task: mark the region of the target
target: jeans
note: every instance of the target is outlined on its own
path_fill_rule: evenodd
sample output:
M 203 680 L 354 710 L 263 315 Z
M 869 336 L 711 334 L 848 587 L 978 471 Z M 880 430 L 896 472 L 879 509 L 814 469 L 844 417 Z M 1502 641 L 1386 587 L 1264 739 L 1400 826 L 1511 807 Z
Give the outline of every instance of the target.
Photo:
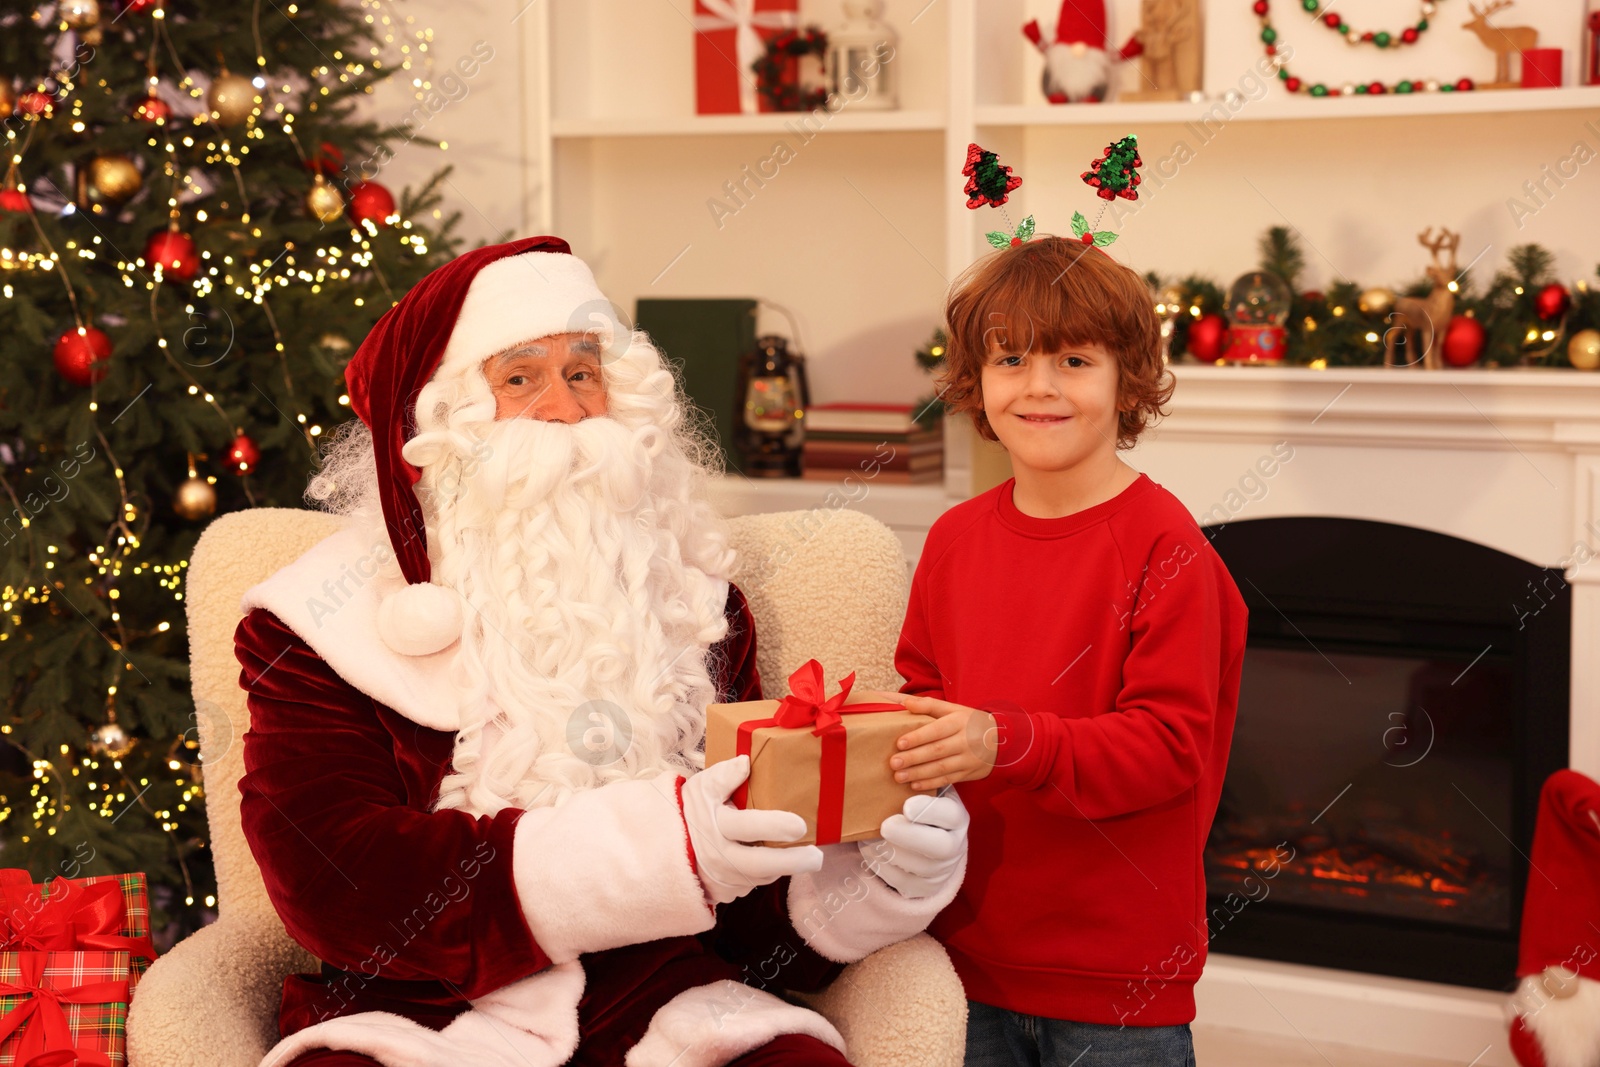
M 1190 1024 L 1140 1027 L 1082 1023 L 1024 1014 L 970 1000 L 965 1067 L 1195 1067 Z

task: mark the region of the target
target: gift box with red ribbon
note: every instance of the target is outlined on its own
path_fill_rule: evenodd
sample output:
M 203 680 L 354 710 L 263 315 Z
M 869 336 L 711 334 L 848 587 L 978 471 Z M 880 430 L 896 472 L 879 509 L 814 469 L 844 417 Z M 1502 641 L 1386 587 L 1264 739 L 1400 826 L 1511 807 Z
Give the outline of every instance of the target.
M 149 931 L 149 907 L 145 877 L 142 873 L 55 879 L 43 885 L 34 885 L 27 870 L 0 868 L 0 950 L 43 952 L 70 952 L 76 950 L 124 951 L 130 956 L 129 993 L 157 955 Z
M 914 795 L 934 795 L 936 790 L 916 790 L 894 780 L 889 760 L 900 736 L 932 720 L 929 716 L 907 712 L 900 703 L 849 699 L 855 672 L 841 680 L 838 693 L 826 696 L 822 666 L 812 658 L 789 676 L 790 694 L 781 699 L 709 705 L 707 709 L 706 767 L 744 754 L 750 757 L 749 777 L 731 799 L 736 807 L 787 810 L 806 818 L 807 835 L 795 842 L 766 842 L 780 847 L 877 839 L 883 820 L 902 811 L 906 799 Z
M 696 0 L 694 17 L 695 43 L 696 111 L 701 114 L 756 113 L 761 109 L 753 65 L 763 56 L 767 40 L 783 30 L 792 30 L 798 27 L 798 0 Z
M 130 992 L 130 957 L 127 951 L 0 951 L 0 1067 L 43 1067 L 75 1063 L 81 1067 L 121 1067 L 125 1064 L 126 1016 Z

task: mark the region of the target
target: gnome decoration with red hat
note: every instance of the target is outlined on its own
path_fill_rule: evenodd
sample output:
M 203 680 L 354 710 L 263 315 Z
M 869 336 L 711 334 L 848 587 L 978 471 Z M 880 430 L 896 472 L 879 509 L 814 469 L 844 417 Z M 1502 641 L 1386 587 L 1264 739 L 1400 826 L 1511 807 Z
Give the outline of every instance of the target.
M 1536 823 L 1523 914 L 1518 966 L 1519 986 L 1508 1008 L 1511 1048 L 1522 1067 L 1600 1067 L 1600 784 L 1570 768 L 1553 773 L 1542 788 Z
M 1023 27 L 1023 33 L 1044 54 L 1045 66 L 1042 78 L 1043 92 L 1051 104 L 1104 101 L 1107 93 L 1110 76 L 1110 60 L 1106 52 L 1107 24 L 1104 0 L 1062 0 L 1052 44 L 1046 44 L 1037 20 L 1032 20 Z
M 843 1037 L 825 1017 L 768 989 L 820 991 L 848 964 L 920 931 L 956 894 L 966 865 L 965 811 L 957 797 L 914 797 L 882 827 L 895 846 L 889 862 L 857 843 L 781 847 L 806 831 L 801 816 L 728 803 L 748 774 L 748 757 L 702 768 L 706 704 L 761 699 L 753 615 L 734 583 L 729 531 L 706 495 L 708 447 L 673 372 L 646 335 L 624 325 L 585 264 L 559 238 L 538 237 L 472 250 L 426 276 L 376 323 L 345 370 L 353 419 L 328 435 L 307 499 L 342 519 L 335 532 L 243 594 L 235 644 L 251 719 L 241 741 L 240 824 L 288 935 L 321 962 L 321 971 L 285 978 L 276 1032 L 261 1067 L 286 1067 L 307 1057 L 393 1067 L 554 1067 L 571 1062 L 639 1066 L 847 1064 Z M 816 926 L 821 900 L 849 899 Z M 943 858 L 925 855 L 930 826 Z

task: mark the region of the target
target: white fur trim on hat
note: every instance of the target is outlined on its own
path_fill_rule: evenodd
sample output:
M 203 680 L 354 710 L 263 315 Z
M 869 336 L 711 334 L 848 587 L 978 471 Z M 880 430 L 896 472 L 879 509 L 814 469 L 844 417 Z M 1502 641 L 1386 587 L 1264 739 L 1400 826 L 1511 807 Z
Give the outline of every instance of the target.
M 536 251 L 499 259 L 480 269 L 472 280 L 434 378 L 448 377 L 518 343 L 559 333 L 592 330 L 604 332 L 603 344 L 610 345 L 615 311 L 598 288 L 588 264 L 568 253 Z
M 428 656 L 445 648 L 460 638 L 463 627 L 463 616 L 459 594 L 452 590 L 432 583 L 412 583 L 383 598 L 377 610 L 377 626 L 379 634 L 388 647 L 403 656 Z

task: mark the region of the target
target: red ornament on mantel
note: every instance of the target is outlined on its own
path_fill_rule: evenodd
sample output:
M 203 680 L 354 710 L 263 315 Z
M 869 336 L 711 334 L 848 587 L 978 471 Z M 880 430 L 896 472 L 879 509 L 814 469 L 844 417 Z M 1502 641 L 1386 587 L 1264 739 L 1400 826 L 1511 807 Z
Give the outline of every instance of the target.
M 100 365 L 110 358 L 112 351 L 112 342 L 104 332 L 92 327 L 71 329 L 60 336 L 53 349 L 53 360 L 57 371 L 64 380 L 79 387 L 85 387 L 103 380 L 107 369 Z
M 249 474 L 260 459 L 259 448 L 247 434 L 239 433 L 230 445 L 227 454 L 231 467 L 236 474 Z
M 1197 358 L 1209 362 L 1220 358 L 1226 346 L 1228 331 L 1227 320 L 1222 316 L 1214 313 L 1201 316 L 1189 326 L 1187 337 L 1187 350 Z
M 1485 343 L 1485 331 L 1483 326 L 1476 318 L 1463 315 L 1455 315 L 1450 320 L 1441 343 L 1441 354 L 1445 362 L 1451 367 L 1465 367 L 1476 363 L 1483 351 Z
M 392 194 L 381 184 L 371 181 L 358 183 L 350 187 L 348 213 L 358 223 L 370 221 L 377 226 L 387 225 L 388 218 L 395 213 L 396 204 Z
M 200 267 L 200 258 L 194 241 L 189 235 L 173 229 L 155 231 L 148 240 L 144 252 L 144 259 L 150 268 L 160 265 L 166 277 L 181 281 L 191 280 L 197 275 Z
M 1536 294 L 1534 302 L 1536 314 L 1543 320 L 1548 321 L 1560 318 L 1571 308 L 1571 295 L 1565 287 L 1557 282 L 1545 286 Z

